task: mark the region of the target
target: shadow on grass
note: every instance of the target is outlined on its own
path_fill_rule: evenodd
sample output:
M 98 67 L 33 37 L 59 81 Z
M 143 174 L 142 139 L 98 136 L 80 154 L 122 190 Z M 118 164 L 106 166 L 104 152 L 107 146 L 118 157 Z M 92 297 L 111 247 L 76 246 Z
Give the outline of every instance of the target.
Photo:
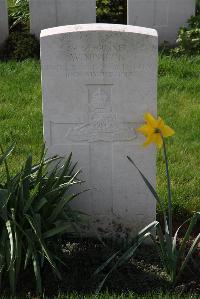
M 194 273 L 188 271 L 183 279 L 182 283 L 173 289 L 168 281 L 166 273 L 164 272 L 159 258 L 153 246 L 147 245 L 143 245 L 137 252 L 135 256 L 117 270 L 110 275 L 103 288 L 102 293 L 107 293 L 120 296 L 124 294 L 121 298 L 126 295 L 133 294 L 138 297 L 147 294 L 192 294 L 200 294 L 200 276 L 198 270 Z M 117 246 L 107 244 L 106 246 L 89 241 L 84 241 L 80 243 L 70 243 L 63 247 L 63 260 L 67 264 L 59 269 L 62 276 L 62 281 L 58 280 L 52 272 L 50 268 L 46 267 L 43 270 L 42 276 L 44 288 L 44 296 L 51 298 L 60 294 L 78 294 L 74 298 L 84 298 L 84 295 L 89 295 L 95 299 L 95 291 L 98 285 L 102 280 L 109 269 L 108 267 L 105 272 L 95 276 L 93 274 L 97 268 L 105 262 L 112 254 L 118 250 Z M 34 294 L 34 279 L 32 271 L 28 271 L 21 276 L 18 291 L 20 298 L 26 298 L 28 293 L 31 299 Z M 195 265 L 199 262 L 200 267 L 200 260 L 198 256 Z M 67 298 L 72 298 L 67 295 Z
M 94 276 L 93 274 L 98 267 L 106 261 L 111 254 L 117 250 L 117 248 L 112 248 L 89 242 L 85 242 L 80 244 L 74 244 L 71 253 L 66 252 L 65 257 L 65 261 L 68 267 L 61 270 L 63 281 L 57 281 L 47 269 L 44 271 L 43 276 L 45 287 L 45 293 L 48 295 L 57 294 L 58 292 L 65 293 L 89 294 L 94 293 L 98 285 L 104 277 L 107 272 Z M 117 294 L 132 292 L 139 294 L 143 294 L 148 292 L 165 291 L 169 288 L 169 283 L 165 274 L 162 269 L 160 262 L 154 250 L 151 246 L 142 247 L 136 256 L 113 273 L 106 282 L 102 291 L 106 291 Z M 107 267 L 106 271 L 110 269 Z

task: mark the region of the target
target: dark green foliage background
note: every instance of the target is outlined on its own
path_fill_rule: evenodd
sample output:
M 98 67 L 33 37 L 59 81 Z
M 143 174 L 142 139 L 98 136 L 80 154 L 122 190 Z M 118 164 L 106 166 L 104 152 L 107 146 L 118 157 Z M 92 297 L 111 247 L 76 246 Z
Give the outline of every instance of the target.
M 174 49 L 173 53 L 180 55 L 199 55 L 200 53 L 200 15 L 198 15 L 190 18 L 188 22 L 188 28 L 180 28 L 178 35 L 177 44 L 178 46 Z
M 4 44 L 0 50 L 0 59 L 4 61 L 10 60 L 11 59 L 15 60 L 20 61 L 24 60 L 28 58 L 39 58 L 40 48 L 39 41 L 32 35 L 27 32 L 21 32 L 15 31 L 10 33 L 9 37 Z
M 6 43 L 0 51 L 0 60 L 5 60 L 12 59 L 20 61 L 29 58 L 39 58 L 39 44 L 29 33 L 29 9 L 28 0 L 11 0 L 9 2 L 9 22 L 11 35 Z M 188 22 L 188 28 L 180 28 L 178 35 L 177 44 L 176 48 L 171 50 L 167 43 L 162 50 L 162 52 L 171 53 L 179 56 L 182 55 L 195 55 L 200 53 L 200 0 L 197 0 L 196 12 L 196 16 L 193 16 Z M 127 0 L 96 0 L 97 8 L 97 23 L 104 23 L 127 24 Z
M 127 0 L 97 0 L 97 22 L 104 22 L 113 23 L 126 24 L 127 22 Z

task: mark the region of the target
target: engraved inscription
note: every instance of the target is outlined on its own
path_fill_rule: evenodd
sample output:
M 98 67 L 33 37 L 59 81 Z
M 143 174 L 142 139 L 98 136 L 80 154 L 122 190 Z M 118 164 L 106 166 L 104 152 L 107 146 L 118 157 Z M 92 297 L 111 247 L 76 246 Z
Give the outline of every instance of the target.
M 52 64 L 49 62 L 43 65 L 43 69 L 47 70 L 53 74 L 63 72 L 63 74 L 66 78 L 66 80 L 77 80 L 81 78 L 88 79 L 108 80 L 109 79 L 131 79 L 142 72 L 149 74 L 152 69 L 152 60 L 146 58 L 145 51 L 147 42 L 140 36 L 136 39 L 130 41 L 129 34 L 123 35 L 113 33 L 109 33 L 105 38 L 104 33 L 98 32 L 88 34 L 84 32 L 76 32 L 76 39 L 72 39 L 71 34 L 65 35 L 61 38 L 59 48 L 62 63 Z M 86 41 L 83 44 L 82 40 Z
M 148 62 L 138 64 L 140 53 L 145 50 L 145 44 L 143 40 L 138 39 L 137 42 L 133 40 L 131 46 L 127 35 L 125 38 L 123 34 L 119 39 L 119 34 L 110 33 L 105 38 L 105 33 L 103 34 L 99 32 L 94 33 L 94 37 L 90 32 L 90 35 L 81 32 L 77 34 L 77 38 L 72 44 L 70 35 L 68 36 L 64 36 L 60 46 L 65 64 L 66 79 L 75 79 L 83 76 L 92 77 L 102 77 L 106 76 L 111 78 L 132 77 L 136 71 L 144 69 L 148 71 Z M 138 52 L 138 43 L 141 43 L 140 48 L 140 52 Z M 80 41 L 83 39 L 87 41 L 84 44 Z M 132 57 L 128 54 L 132 52 Z

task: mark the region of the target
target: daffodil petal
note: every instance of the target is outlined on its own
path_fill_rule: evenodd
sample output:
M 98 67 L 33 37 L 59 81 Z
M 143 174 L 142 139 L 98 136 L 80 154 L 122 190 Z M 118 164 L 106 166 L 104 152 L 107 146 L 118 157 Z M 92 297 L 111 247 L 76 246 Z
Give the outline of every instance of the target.
M 162 136 L 158 133 L 156 134 L 154 134 L 153 139 L 154 144 L 155 143 L 158 148 L 161 148 L 163 145 L 163 141 Z
M 163 137 L 169 137 L 175 134 L 175 131 L 171 128 L 169 126 L 165 125 L 162 129 L 161 131 L 163 135 Z
M 143 125 L 136 130 L 141 133 L 147 137 L 148 136 L 152 134 L 153 133 L 153 129 L 149 126 L 147 125 Z
M 157 121 L 153 116 L 152 114 L 148 112 L 148 113 L 145 114 L 144 118 L 148 125 L 149 125 L 154 128 L 156 128 L 157 122 Z
M 146 147 L 152 143 L 153 141 L 153 134 L 149 136 L 148 135 L 147 139 L 143 145 L 145 147 Z
M 165 124 L 161 117 L 158 117 L 157 123 L 157 127 L 156 128 L 161 130 L 162 132 L 163 127 L 164 129 Z
M 155 143 L 158 148 L 161 148 L 163 145 L 163 137 L 167 137 L 171 136 L 175 134 L 175 131 L 165 124 L 162 118 L 161 117 L 155 118 L 154 117 L 150 112 L 147 112 L 144 117 L 146 123 L 137 129 L 137 131 L 141 133 L 147 138 L 143 146 L 146 147 L 150 144 L 153 143 Z

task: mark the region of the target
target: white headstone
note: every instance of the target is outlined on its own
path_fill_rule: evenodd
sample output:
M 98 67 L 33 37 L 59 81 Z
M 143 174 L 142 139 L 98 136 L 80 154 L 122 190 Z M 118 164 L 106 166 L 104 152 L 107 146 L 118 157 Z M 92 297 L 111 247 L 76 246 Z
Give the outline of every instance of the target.
M 195 0 L 128 0 L 128 24 L 147 27 L 156 29 L 158 32 L 159 42 L 160 44 L 166 41 L 172 44 L 175 44 L 177 38 L 177 34 L 180 27 L 187 26 L 187 21 L 191 16 L 195 14 Z
M 30 12 L 30 27 L 31 33 L 36 35 L 39 38 L 42 29 L 50 28 L 60 26 L 77 24 L 94 23 L 96 22 L 96 0 L 29 0 Z
M 5 41 L 9 34 L 8 17 L 7 1 L 5 0 L 0 0 L 0 45 Z
M 132 26 L 101 24 L 82 25 L 66 26 L 43 30 L 41 34 L 41 50 L 44 132 L 44 138 L 50 155 L 62 155 L 72 152 L 74 161 L 78 161 L 78 165 L 83 171 L 83 177 L 86 181 L 84 188 L 91 188 L 91 191 L 86 192 L 74 204 L 76 208 L 89 214 L 92 234 L 102 233 L 104 237 L 114 236 L 118 233 L 125 236 L 130 233 L 135 233 L 155 218 L 155 202 L 137 172 L 125 156 L 130 155 L 155 186 L 155 150 L 153 146 L 147 150 L 142 147 L 143 139 L 135 130 L 143 121 L 143 117 L 146 110 L 156 115 L 157 97 L 157 34 L 155 30 Z

